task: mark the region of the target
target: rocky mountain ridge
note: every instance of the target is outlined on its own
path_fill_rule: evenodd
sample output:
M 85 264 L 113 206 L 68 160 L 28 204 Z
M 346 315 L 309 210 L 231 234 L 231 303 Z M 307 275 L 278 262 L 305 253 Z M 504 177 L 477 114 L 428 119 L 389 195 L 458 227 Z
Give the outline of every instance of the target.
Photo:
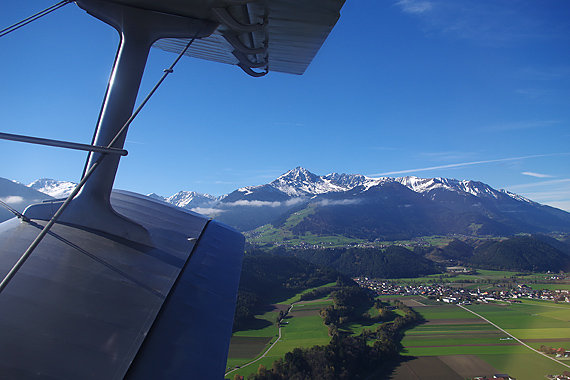
M 519 233 L 542 233 L 555 231 L 570 232 L 570 213 L 534 202 L 519 195 L 503 190 L 497 190 L 479 181 L 463 180 L 444 178 L 422 178 L 410 176 L 395 178 L 387 177 L 373 178 L 357 174 L 343 174 L 335 173 L 319 176 L 299 166 L 285 173 L 268 184 L 244 187 L 220 197 L 188 191 L 181 191 L 168 197 L 149 193 L 152 198 L 213 217 L 242 231 L 249 231 L 268 224 L 278 229 L 285 228 L 294 236 L 307 234 L 347 236 L 368 239 L 382 238 L 395 239 L 433 234 L 504 235 Z M 65 195 L 73 186 L 69 183 L 43 179 L 29 185 L 59 198 Z

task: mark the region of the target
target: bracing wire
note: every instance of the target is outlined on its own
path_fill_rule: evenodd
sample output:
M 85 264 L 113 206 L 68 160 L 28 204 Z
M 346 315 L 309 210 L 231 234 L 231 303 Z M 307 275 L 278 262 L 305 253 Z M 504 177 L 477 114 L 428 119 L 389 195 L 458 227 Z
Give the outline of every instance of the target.
M 29 221 L 27 220 L 29 219 L 15 209 L 13 208 L 5 202 L 1 200 L 0 201 L 0 206 L 4 207 L 6 209 L 17 217 L 25 221 Z
M 85 184 L 89 178 L 108 154 L 103 152 L 100 157 L 91 166 L 85 173 L 81 180 L 44 227 L 20 258 L 2 280 L 0 283 L 0 292 L 2 292 L 21 267 L 39 244 L 48 233 L 51 228 L 67 207 Z M 201 30 L 199 30 L 173 62 L 169 68 L 164 70 L 164 74 L 162 76 L 145 98 L 118 132 L 107 146 L 107 148 L 112 148 L 115 143 L 125 131 L 166 78 L 170 74 L 172 73 L 175 66 L 186 52 L 197 37 Z
M 39 12 L 20 21 L 19 22 L 1 30 L 0 31 L 0 38 L 30 23 L 58 9 L 62 7 L 67 4 L 72 2 L 72 0 L 63 0 L 58 3 L 51 6 Z

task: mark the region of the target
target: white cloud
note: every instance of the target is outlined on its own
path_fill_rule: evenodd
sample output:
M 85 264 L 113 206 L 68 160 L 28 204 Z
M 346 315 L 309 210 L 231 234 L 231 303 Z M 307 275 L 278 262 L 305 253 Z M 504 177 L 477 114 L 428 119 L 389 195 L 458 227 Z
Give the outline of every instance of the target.
M 509 190 L 512 189 L 523 189 L 529 187 L 536 187 L 548 185 L 562 184 L 570 182 L 570 178 L 565 178 L 567 179 L 560 179 L 544 181 L 531 183 L 521 184 L 516 185 L 508 186 Z
M 209 208 L 197 207 L 196 208 L 192 208 L 191 211 L 201 214 L 210 215 L 208 216 L 217 215 L 226 211 L 227 210 L 213 208 Z
M 480 129 L 487 131 L 510 131 L 531 129 L 540 128 L 546 128 L 554 126 L 561 124 L 561 121 L 557 120 L 537 120 L 533 121 L 511 122 L 504 123 L 483 127 Z
M 532 88 L 521 88 L 521 89 L 514 90 L 516 94 L 524 96 L 531 99 L 536 99 L 541 97 L 547 94 L 549 91 L 544 89 Z
M 541 203 L 545 203 L 550 201 L 554 201 L 569 200 L 570 198 L 570 189 L 555 188 L 555 189 L 543 191 L 531 192 L 526 192 L 524 196 L 530 199 L 537 200 Z
M 282 201 L 271 201 L 249 200 L 240 200 L 232 202 L 228 202 L 223 204 L 224 206 L 233 207 L 237 206 L 256 207 L 276 207 L 287 206 L 287 207 L 295 205 L 305 201 L 305 198 L 293 198 L 286 201 L 280 202 Z
M 24 198 L 20 196 L 10 195 L 12 196 L 8 196 L 1 198 L 0 199 L 1 200 L 6 203 L 10 204 L 21 203 L 24 201 Z
M 563 201 L 554 201 L 546 203 L 548 205 L 565 211 L 570 212 L 570 200 L 565 200 Z
M 418 14 L 420 14 L 430 10 L 433 8 L 433 3 L 429 1 L 421 0 L 400 0 L 396 2 L 396 5 L 400 6 L 404 12 Z
M 564 179 L 548 180 L 531 183 L 508 186 L 508 189 L 512 191 L 516 190 L 517 193 L 522 195 L 539 203 L 544 204 L 570 212 L 570 178 L 566 178 Z
M 456 161 L 461 160 L 472 159 L 475 154 L 471 152 L 459 151 L 441 151 L 439 152 L 421 152 L 420 155 L 423 158 L 429 159 L 431 161 Z
M 284 202 L 285 206 L 292 206 L 301 203 L 305 201 L 305 198 L 298 197 L 300 198 L 293 198 Z
M 240 206 L 261 207 L 280 207 L 283 203 L 278 201 L 274 201 L 244 200 L 238 200 L 238 201 L 226 203 L 227 206 Z
M 427 35 L 433 36 L 434 34 L 472 41 L 479 44 L 494 46 L 512 45 L 514 41 L 527 41 L 531 39 L 557 38 L 568 33 L 568 26 L 561 21 L 552 22 L 553 18 L 552 11 L 540 12 L 529 12 L 528 8 L 514 6 L 508 1 L 469 1 L 447 0 L 399 0 L 394 3 L 404 12 L 418 17 L 422 28 Z
M 375 174 L 369 174 L 368 176 L 374 177 L 379 176 L 386 176 L 398 174 L 402 174 L 436 170 L 469 166 L 485 164 L 492 163 L 514 161 L 535 158 L 557 156 L 570 154 L 570 152 L 566 152 L 564 153 L 558 153 L 546 154 L 523 156 L 506 158 L 489 160 L 474 161 L 442 165 L 438 166 L 434 166 L 422 168 L 401 170 Z
M 552 178 L 552 176 L 551 175 L 538 173 L 532 172 L 522 172 L 521 174 L 533 177 L 540 178 Z
M 557 67 L 527 67 L 520 70 L 519 74 L 525 78 L 525 79 L 547 81 L 551 81 L 564 79 L 570 77 L 570 66 L 559 66 Z
M 320 206 L 328 206 L 345 205 L 349 205 L 356 204 L 361 202 L 361 200 L 355 199 L 332 200 L 331 200 L 325 199 L 315 203 Z

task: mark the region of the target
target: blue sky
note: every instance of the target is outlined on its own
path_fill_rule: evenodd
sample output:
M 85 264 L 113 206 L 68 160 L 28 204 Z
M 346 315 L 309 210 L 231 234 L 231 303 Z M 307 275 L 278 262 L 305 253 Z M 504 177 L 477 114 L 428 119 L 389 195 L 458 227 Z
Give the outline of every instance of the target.
M 146 193 L 170 195 L 182 189 L 221 195 L 242 186 L 266 183 L 293 167 L 302 166 L 317 174 L 337 172 L 398 176 L 407 175 L 479 180 L 497 188 L 505 188 L 539 202 L 570 210 L 570 4 L 567 0 L 480 0 L 476 1 L 452 0 L 347 0 L 341 18 L 306 73 L 301 76 L 272 73 L 262 79 L 249 78 L 238 67 L 185 58 L 132 125 L 125 144 L 130 153 L 121 163 L 115 187 Z M 0 131 L 89 143 L 92 135 L 119 38 L 115 31 L 70 4 L 45 18 L 1 39 Z M 83 168 L 85 153 L 0 141 L 0 176 L 26 183 L 42 177 L 77 181 Z M 0 2 L 0 27 L 4 27 L 54 3 L 41 0 L 30 2 Z M 153 48 L 140 93 L 146 94 L 175 56 Z

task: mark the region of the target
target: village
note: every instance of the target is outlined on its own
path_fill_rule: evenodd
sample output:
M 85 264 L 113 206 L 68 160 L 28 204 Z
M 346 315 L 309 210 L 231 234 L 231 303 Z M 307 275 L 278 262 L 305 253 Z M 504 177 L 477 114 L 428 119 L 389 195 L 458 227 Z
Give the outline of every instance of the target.
M 502 301 L 500 302 L 515 303 L 520 302 L 520 298 L 540 300 L 546 300 L 556 302 L 566 302 L 570 303 L 570 290 L 560 289 L 555 290 L 541 289 L 534 289 L 525 284 L 517 284 L 513 287 L 507 287 L 502 284 L 496 284 L 491 287 L 487 284 L 481 284 L 493 289 L 481 289 L 481 286 L 474 289 L 467 289 L 460 287 L 434 283 L 432 284 L 401 284 L 395 281 L 385 280 L 371 279 L 367 277 L 357 277 L 353 279 L 360 286 L 369 289 L 379 296 L 391 295 L 404 296 L 418 295 L 445 303 L 456 304 L 463 304 L 467 305 L 475 302 L 484 303 Z
M 472 305 L 488 304 L 484 307 L 503 304 L 518 305 L 526 304 L 537 305 L 536 301 L 543 301 L 539 304 L 553 303 L 559 303 L 558 309 L 564 307 L 561 303 L 570 303 L 570 291 L 563 284 L 560 290 L 551 285 L 550 281 L 565 281 L 567 275 L 559 275 L 547 273 L 545 279 L 549 284 L 549 289 L 541 289 L 540 285 L 533 282 L 527 284 L 516 281 L 506 282 L 502 279 L 494 281 L 443 283 L 448 277 L 441 279 L 439 284 L 437 277 L 430 278 L 424 281 L 409 279 L 402 280 L 394 279 L 374 279 L 366 277 L 357 277 L 352 279 L 360 286 L 369 290 L 374 296 L 378 296 L 384 299 L 393 297 L 404 301 L 409 298 L 410 306 L 423 306 L 420 311 L 426 308 L 435 308 L 439 303 L 444 311 L 451 305 L 457 305 L 465 310 L 472 310 Z M 560 345 L 552 344 L 536 346 L 534 350 L 553 359 L 562 360 L 570 360 L 570 350 Z M 421 345 L 412 342 L 423 334 L 417 332 L 408 337 L 407 350 L 422 350 L 426 343 L 422 340 Z M 507 379 L 514 380 L 515 378 L 506 374 L 496 374 L 484 376 L 472 376 L 465 377 L 475 380 Z M 558 380 L 570 380 L 570 371 L 560 371 L 564 373 L 544 375 L 547 379 Z M 443 319 L 439 322 L 436 316 L 435 323 L 440 322 L 437 326 L 445 331 L 444 325 L 441 321 L 452 323 L 451 319 Z M 502 341 L 510 341 L 517 338 L 507 336 L 498 339 Z M 470 343 L 460 342 L 457 346 L 463 348 Z M 433 347 L 444 347 L 436 343 Z M 450 334 L 454 334 L 456 330 L 450 330 Z M 467 272 L 467 268 L 463 268 L 463 273 Z M 420 299 L 424 298 L 426 302 Z M 429 330 L 425 334 L 429 334 Z

